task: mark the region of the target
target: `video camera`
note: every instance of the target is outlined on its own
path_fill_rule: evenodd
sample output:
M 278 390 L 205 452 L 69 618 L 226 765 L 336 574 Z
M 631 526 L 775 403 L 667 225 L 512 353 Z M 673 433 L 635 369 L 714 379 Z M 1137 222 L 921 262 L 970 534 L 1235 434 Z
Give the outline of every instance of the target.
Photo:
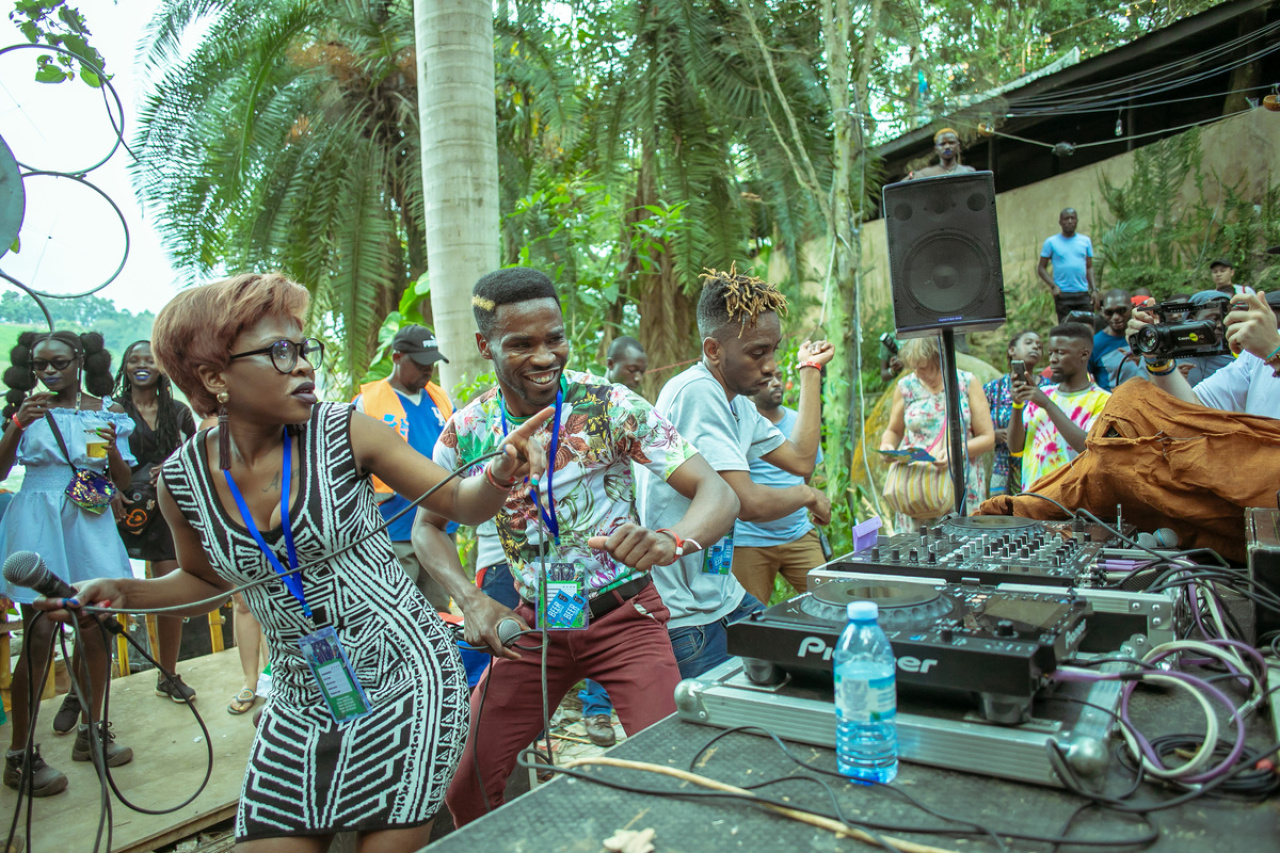
M 1157 323 L 1143 327 L 1129 340 L 1135 354 L 1168 358 L 1218 355 L 1230 352 L 1225 336 L 1225 326 L 1223 320 L 1230 309 L 1230 298 L 1224 295 L 1201 303 L 1183 302 L 1169 302 L 1157 304 L 1147 309 L 1156 316 Z M 1215 309 L 1219 312 L 1216 319 L 1209 317 L 1198 319 L 1203 313 Z

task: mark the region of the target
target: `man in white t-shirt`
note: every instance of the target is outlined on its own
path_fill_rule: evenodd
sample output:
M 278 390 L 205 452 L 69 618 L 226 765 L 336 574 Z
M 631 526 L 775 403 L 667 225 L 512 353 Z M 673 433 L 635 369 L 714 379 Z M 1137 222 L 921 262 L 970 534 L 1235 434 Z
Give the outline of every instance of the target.
M 1145 361 L 1149 380 L 1181 400 L 1223 410 L 1280 419 L 1280 379 L 1275 375 L 1280 368 L 1280 335 L 1277 331 L 1277 320 L 1263 292 L 1233 295 L 1231 304 L 1232 309 L 1225 318 L 1227 342 L 1238 356 L 1232 363 L 1218 370 L 1193 388 L 1170 359 Z M 1128 325 L 1128 335 L 1131 340 L 1143 326 L 1152 323 L 1155 318 L 1148 312 L 1137 310 Z
M 732 271 L 708 273 L 696 312 L 703 350 L 700 362 L 666 382 L 654 407 L 730 485 L 741 503 L 739 521 L 773 521 L 801 509 L 810 509 L 819 525 L 830 521 L 830 502 L 824 493 L 803 483 L 781 488 L 754 483 L 750 476 L 750 462 L 759 458 L 789 473 L 807 478 L 813 471 L 819 446 L 821 369 L 835 353 L 828 341 L 806 342 L 800 346 L 796 367 L 800 377 L 799 416 L 789 439 L 758 411 L 750 396 L 763 389 L 779 369 L 774 357 L 782 337 L 778 312 L 786 307 L 785 297 L 771 284 Z M 732 572 L 732 535 L 715 542 L 702 543 L 704 550 L 653 570 L 655 583 L 672 616 L 667 627 L 682 678 L 695 677 L 727 659 L 725 626 L 764 606 L 746 591 Z M 685 514 L 690 502 L 657 477 L 641 471 L 636 487 L 641 521 L 652 529 L 665 527 Z

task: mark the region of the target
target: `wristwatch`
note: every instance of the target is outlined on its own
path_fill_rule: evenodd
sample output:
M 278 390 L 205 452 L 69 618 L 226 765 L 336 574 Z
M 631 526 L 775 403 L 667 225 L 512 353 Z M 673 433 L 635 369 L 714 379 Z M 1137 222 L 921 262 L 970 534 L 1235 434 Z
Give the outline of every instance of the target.
M 671 537 L 675 543 L 675 556 L 679 558 L 697 551 L 702 550 L 702 546 L 695 540 L 691 539 L 683 539 L 671 529 L 667 528 L 656 529 L 656 532 L 665 534 Z

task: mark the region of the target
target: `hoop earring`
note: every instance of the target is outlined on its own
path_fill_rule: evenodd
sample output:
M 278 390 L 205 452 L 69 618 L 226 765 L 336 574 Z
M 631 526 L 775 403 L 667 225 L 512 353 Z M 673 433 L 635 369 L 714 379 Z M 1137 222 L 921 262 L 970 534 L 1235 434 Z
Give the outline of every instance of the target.
M 218 435 L 219 463 L 220 470 L 230 470 L 231 464 L 230 435 L 229 430 L 229 415 L 225 404 L 229 401 L 229 392 L 223 391 L 216 396 L 220 406 L 217 413 L 219 437 Z

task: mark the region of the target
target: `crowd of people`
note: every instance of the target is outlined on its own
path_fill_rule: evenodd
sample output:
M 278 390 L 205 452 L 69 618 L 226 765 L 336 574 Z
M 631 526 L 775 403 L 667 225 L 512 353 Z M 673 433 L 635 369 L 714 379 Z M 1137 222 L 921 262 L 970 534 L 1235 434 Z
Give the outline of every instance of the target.
M 553 707 L 577 685 L 603 742 L 614 708 L 625 732 L 635 732 L 673 712 L 675 684 L 727 660 L 725 625 L 765 607 L 778 574 L 802 592 L 807 570 L 824 559 L 817 527 L 830 522 L 830 500 L 810 483 L 819 457 L 820 373 L 836 352 L 826 340 L 804 341 L 793 364 L 778 364 L 787 300 L 775 286 L 735 270 L 707 272 L 697 311 L 702 358 L 666 383 L 655 405 L 636 393 L 648 367 L 643 347 L 633 337 L 614 340 L 602 376 L 573 370 L 555 283 L 537 271 L 516 268 L 485 275 L 472 291 L 479 355 L 493 363 L 495 386 L 458 409 L 434 381 L 434 366 L 445 359 L 429 329 L 408 325 L 392 340 L 392 372 L 347 402 L 320 402 L 315 380 L 324 344 L 303 334 L 306 289 L 279 275 L 245 275 L 185 291 L 160 311 L 151 340 L 131 343 L 113 380 L 110 355 L 95 333 L 24 333 L 4 378 L 10 388 L 0 466 L 25 465 L 24 481 L 0 524 L 3 553 L 31 550 L 77 589 L 77 600 L 45 600 L 20 587 L 5 585 L 29 625 L 13 684 L 14 726 L 3 782 L 41 797 L 58 794 L 72 777 L 42 761 L 27 721 L 38 690 L 25 681 L 26 657 L 41 672 L 58 632 L 37 611 L 95 626 L 79 606 L 160 610 L 156 693 L 175 702 L 196 702 L 195 692 L 176 672 L 182 618 L 217 608 L 233 595 L 245 683 L 227 711 L 252 709 L 264 649 L 273 675 L 247 766 L 235 833 L 242 844 L 271 839 L 274 849 L 316 850 L 333 832 L 356 830 L 363 850 L 415 849 L 428 841 L 434 815 L 445 802 L 459 826 L 499 805 L 517 754 L 545 727 L 542 683 Z M 57 732 L 79 728 L 74 759 L 118 766 L 134 758 L 100 714 L 110 658 L 100 630 L 82 630 L 86 695 L 69 694 L 54 723 Z M 461 615 L 464 644 L 491 652 L 493 662 L 469 681 L 456 635 L 439 616 L 449 609 Z M 473 580 L 462 568 L 453 532 L 459 522 L 477 528 L 478 570 Z M 504 643 L 498 626 L 510 621 L 523 631 L 547 627 L 547 649 Z M 800 386 L 796 410 L 781 405 L 784 377 Z M 378 763 L 377 780 L 339 770 L 361 761 Z M 93 486 L 84 501 L 67 489 L 71 475 Z M 130 556 L 147 563 L 147 578 L 132 576 Z M 102 749 L 92 749 L 89 726 L 96 726 Z
M 157 694 L 179 703 L 197 699 L 176 672 L 181 616 L 207 612 L 234 596 L 245 683 L 227 710 L 240 714 L 252 708 L 264 649 L 273 682 L 248 762 L 235 833 L 244 844 L 271 838 L 276 849 L 313 850 L 338 831 L 356 830 L 365 851 L 422 847 L 441 804 L 461 826 L 499 805 L 518 754 L 546 728 L 546 711 L 578 685 L 591 739 L 612 743 L 612 712 L 630 734 L 672 713 L 676 684 L 728 660 L 726 627 L 767 606 L 779 577 L 803 593 L 808 570 L 830 558 L 820 528 L 831 521 L 831 499 L 811 482 L 820 459 L 821 374 L 837 350 L 826 340 L 804 340 L 791 364 L 779 362 L 788 302 L 776 286 L 735 270 L 706 272 L 696 308 L 700 358 L 664 382 L 653 405 L 637 392 L 648 368 L 644 347 L 630 336 L 613 340 L 602 376 L 573 368 L 556 283 L 536 270 L 510 267 L 481 277 L 471 292 L 479 356 L 493 364 L 494 386 L 458 406 L 434 380 L 444 355 L 430 330 L 410 324 L 395 334 L 388 378 L 362 385 L 354 401 L 322 402 L 315 382 L 325 345 L 304 335 L 307 290 L 280 275 L 245 275 L 186 290 L 160 311 L 151 338 L 126 347 L 115 379 L 99 334 L 25 333 L 11 354 L 0 472 L 25 465 L 25 480 L 0 523 L 0 551 L 37 551 L 55 574 L 77 585 L 77 600 L 38 600 L 32 591 L 6 585 L 29 627 L 21 654 L 42 670 L 56 631 L 37 611 L 72 620 L 82 605 L 160 609 Z M 1067 252 L 1055 241 L 1044 248 L 1060 295 L 1082 292 L 1090 307 L 1062 299 L 1063 320 L 1045 332 L 1023 329 L 1009 339 L 1004 374 L 984 386 L 967 370 L 957 375 L 966 507 L 973 509 L 988 494 L 1017 494 L 1076 457 L 1111 388 L 1124 381 L 1150 381 L 1183 400 L 1275 417 L 1280 340 L 1270 302 L 1214 272 L 1231 301 L 1191 298 L 1195 317 L 1224 319 L 1225 339 L 1240 356 L 1214 362 L 1135 357 L 1131 339 L 1154 320 L 1148 296 L 1094 291 L 1088 248 Z M 899 372 L 880 449 L 894 458 L 892 501 L 900 527 L 929 523 L 952 510 L 946 394 L 938 337 L 905 340 L 885 368 Z M 68 698 L 53 727 L 78 731 L 74 760 L 123 764 L 133 757 L 100 714 L 109 657 L 99 631 L 82 631 L 87 694 Z M 3 782 L 20 785 L 33 695 L 23 660 L 14 675 L 13 735 Z M 31 794 L 48 797 L 66 788 L 68 777 L 39 758 L 26 756 Z M 493 656 L 483 671 L 466 672 L 456 636 L 439 614 L 461 615 L 464 642 Z M 464 572 L 454 532 L 460 523 L 476 528 L 476 572 Z M 1058 264 L 1083 268 L 1083 292 L 1058 280 Z M 1063 240 L 1074 239 L 1074 211 L 1062 212 Z M 148 578 L 132 577 L 128 557 L 148 562 Z M 784 384 L 798 386 L 795 409 L 782 405 Z M 362 763 L 379 766 L 376 777 L 341 770 Z M 508 642 L 511 624 L 523 635 L 546 643 Z M 201 426 L 172 392 L 175 385 L 202 419 Z M 90 726 L 97 726 L 102 752 L 91 749 Z M 73 473 L 88 496 L 67 487 Z

